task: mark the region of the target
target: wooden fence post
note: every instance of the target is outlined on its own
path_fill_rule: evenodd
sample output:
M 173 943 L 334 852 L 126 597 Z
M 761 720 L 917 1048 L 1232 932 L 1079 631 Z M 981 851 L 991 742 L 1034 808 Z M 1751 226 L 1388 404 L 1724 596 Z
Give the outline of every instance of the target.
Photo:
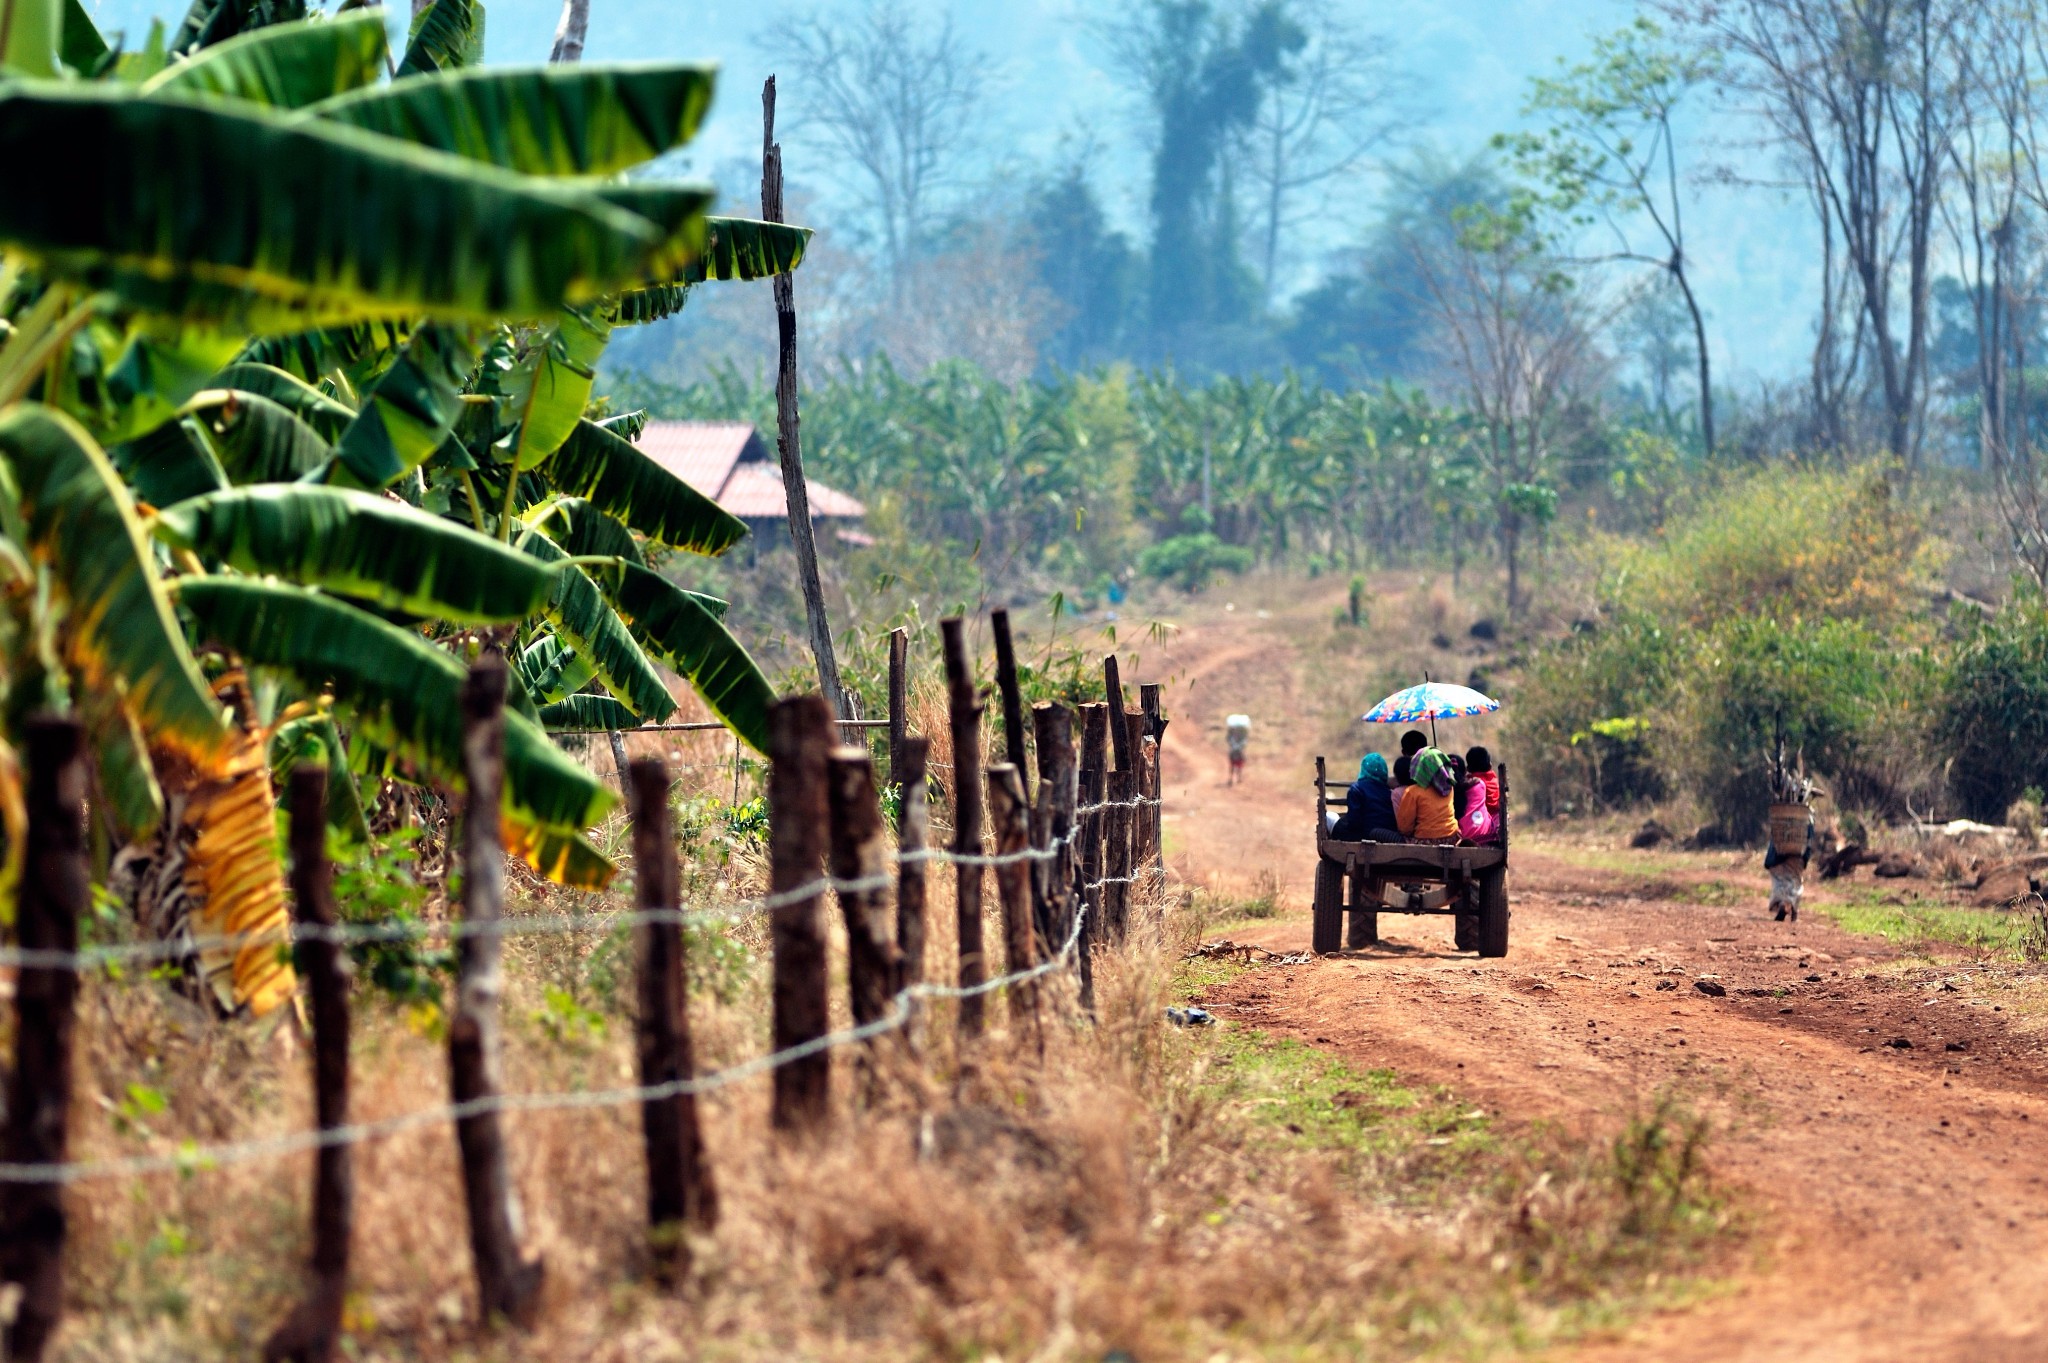
M 289 787 L 289 839 L 295 920 L 306 932 L 295 949 L 295 963 L 311 994 L 316 1121 L 323 1132 L 348 1125 L 350 1020 L 348 956 L 329 934 L 337 923 L 326 851 L 328 771 L 324 766 L 303 763 L 292 770 Z M 264 1345 L 263 1357 L 274 1363 L 325 1363 L 336 1356 L 341 1331 L 351 1244 L 353 1188 L 352 1146 L 340 1143 L 322 1146 L 317 1153 L 312 1222 L 312 1282 L 308 1293 Z
M 695 1077 L 694 1051 L 688 1013 L 688 965 L 680 912 L 680 875 L 670 816 L 671 777 L 664 759 L 652 757 L 633 761 L 629 768 L 636 905 L 647 918 L 635 929 L 637 998 L 636 1034 L 640 1083 L 649 1088 L 688 1082 Z M 689 1256 L 683 1226 L 709 1230 L 717 1224 L 718 1208 L 715 1185 L 704 1146 L 696 1097 L 692 1092 L 643 1099 L 641 1113 L 647 1172 L 647 1203 L 650 1243 L 664 1272 L 673 1275 L 687 1267 Z
M 1158 820 L 1161 811 L 1158 779 L 1157 742 L 1148 735 L 1139 744 L 1139 759 L 1136 774 L 1140 804 L 1134 812 L 1133 865 L 1134 883 L 1155 892 L 1165 881 L 1159 854 L 1160 826 Z
M 1121 945 L 1127 938 L 1132 884 L 1132 806 L 1137 784 L 1135 770 L 1120 769 L 1109 774 L 1108 785 L 1109 807 L 1106 812 L 1103 902 L 1104 924 L 1108 941 Z
M 1082 1001 L 1093 1010 L 1093 947 L 1106 939 L 1103 908 L 1103 840 L 1104 812 L 1101 808 L 1107 797 L 1108 707 L 1100 702 L 1082 705 L 1082 743 L 1079 789 L 1080 807 L 1088 812 L 1078 814 L 1078 860 L 1080 879 L 1079 894 L 1086 915 L 1079 945 Z
M 1157 682 L 1140 686 L 1141 706 L 1147 718 L 1149 735 L 1154 741 L 1150 777 L 1150 797 L 1155 803 L 1147 807 L 1148 823 L 1147 845 L 1152 867 L 1163 881 L 1163 738 L 1168 722 L 1164 716 L 1162 702 L 1163 686 Z
M 965 649 L 961 618 L 949 617 L 940 621 L 948 695 L 954 773 L 954 852 L 969 858 L 982 855 L 983 795 L 981 785 L 981 705 L 975 691 Z M 959 948 L 958 985 L 970 989 L 987 979 L 981 910 L 984 867 L 964 862 L 957 864 L 956 899 Z M 978 994 L 959 999 L 959 1033 L 966 1038 L 978 1037 L 983 1030 L 984 998 Z
M 997 662 L 996 680 L 1001 701 L 1005 738 L 1005 761 L 1016 768 L 1023 788 L 1029 788 L 1029 768 L 1026 750 L 1023 716 L 1012 633 L 1007 609 L 995 608 L 990 615 Z
M 1034 707 L 1033 717 L 1040 778 L 1039 808 L 1043 814 L 1034 818 L 1034 842 L 1042 848 L 1058 849 L 1052 857 L 1037 863 L 1034 883 L 1038 896 L 1035 906 L 1041 953 L 1048 957 L 1061 948 L 1071 927 L 1073 854 L 1069 842 L 1073 826 L 1076 797 L 1072 710 L 1062 705 L 1046 701 Z
M 888 853 L 871 758 L 863 748 L 843 746 L 832 752 L 827 766 L 830 831 L 829 867 L 834 878 L 843 881 L 887 881 Z M 890 892 L 886 882 L 862 889 L 839 889 L 837 893 L 848 936 L 848 976 L 851 1012 L 857 1026 L 876 1021 L 886 1016 L 899 972 L 900 956 L 889 918 Z
M 488 1103 L 500 1094 L 502 1066 L 499 1008 L 503 987 L 500 959 L 504 872 L 500 812 L 503 777 L 504 704 L 509 674 L 502 656 L 486 653 L 471 667 L 461 692 L 464 776 L 467 788 L 463 821 L 463 933 L 458 942 L 458 1007 L 449 1031 L 452 1098 L 456 1104 Z M 502 1316 L 523 1326 L 531 1322 L 543 1275 L 542 1261 L 521 1258 L 522 1218 L 509 1171 L 500 1113 L 486 1109 L 458 1118 L 456 1125 L 464 1176 L 470 1236 L 483 1320 Z
M 86 780 L 83 728 L 74 720 L 40 715 L 27 722 L 25 739 L 28 770 L 26 846 L 17 908 L 16 939 L 22 950 L 76 952 L 79 922 L 90 906 L 84 807 Z M 72 1095 L 72 1050 L 78 972 L 69 964 L 23 967 L 17 976 L 15 1000 L 15 1065 L 9 1082 L 4 1159 L 17 1164 L 62 1164 L 67 1158 L 67 1123 Z M 0 1356 L 29 1363 L 39 1360 L 61 1317 L 64 1289 L 62 1254 L 68 1225 L 60 1183 L 0 1183 L 0 1282 L 21 1290 L 12 1323 L 0 1330 Z
M 777 701 L 769 713 L 770 889 L 782 896 L 817 883 L 823 868 L 827 830 L 826 761 L 834 742 L 833 712 L 821 696 L 800 696 Z M 824 1036 L 828 1030 L 827 942 L 820 915 L 820 894 L 815 891 L 773 908 L 770 919 L 773 960 L 773 1049 L 778 1051 Z M 775 1129 L 789 1131 L 823 1123 L 829 1115 L 830 1056 L 822 1052 L 775 1069 L 772 1119 Z
M 1006 972 L 1014 973 L 1030 969 L 1037 963 L 1030 891 L 1031 863 L 1021 859 L 997 866 L 995 876 L 1003 916 Z M 1029 820 L 1023 783 L 1016 767 L 1007 763 L 990 767 L 987 772 L 988 797 L 998 856 L 1021 854 L 1029 849 Z M 1010 987 L 1012 1026 L 1028 1014 L 1035 1014 L 1037 997 L 1036 983 L 1020 983 Z
M 1104 656 L 1103 669 L 1105 684 L 1105 697 L 1111 723 L 1109 738 L 1116 770 L 1128 770 L 1135 761 L 1128 726 L 1123 719 L 1126 709 L 1117 656 L 1113 653 Z
M 903 748 L 908 734 L 908 631 L 901 626 L 891 630 L 889 641 L 888 707 L 888 778 L 890 783 L 901 787 L 905 785 Z
M 898 823 L 898 932 L 899 964 L 898 987 L 923 982 L 925 966 L 927 863 L 923 855 L 928 846 L 929 824 L 927 775 L 929 740 L 922 736 L 906 736 L 901 749 L 900 796 Z

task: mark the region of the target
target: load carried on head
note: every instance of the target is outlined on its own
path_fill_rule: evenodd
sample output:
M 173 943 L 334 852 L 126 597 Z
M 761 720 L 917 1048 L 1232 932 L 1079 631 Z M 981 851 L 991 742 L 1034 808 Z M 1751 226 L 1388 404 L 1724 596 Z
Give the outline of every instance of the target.
M 1252 720 L 1245 714 L 1231 714 L 1226 719 L 1226 740 L 1229 762 L 1229 785 L 1241 782 Z

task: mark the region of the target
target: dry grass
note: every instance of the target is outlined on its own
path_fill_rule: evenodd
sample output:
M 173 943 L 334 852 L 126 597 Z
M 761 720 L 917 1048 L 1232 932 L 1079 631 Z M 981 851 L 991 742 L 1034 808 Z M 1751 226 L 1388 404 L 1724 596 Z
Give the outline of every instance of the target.
M 677 1288 L 653 1280 L 643 1232 L 639 1119 L 631 1109 L 518 1115 L 508 1126 L 530 1243 L 547 1259 L 546 1305 L 532 1334 L 487 1330 L 475 1320 L 454 1141 L 440 1128 L 360 1148 L 350 1350 L 356 1359 L 1100 1359 L 1119 1348 L 1138 1358 L 1457 1356 L 1555 1339 L 1670 1294 L 1673 1273 L 1696 1270 L 1727 1218 L 1698 1164 L 1698 1124 L 1669 1106 L 1594 1133 L 1507 1129 L 1445 1092 L 1423 1092 L 1249 1031 L 1166 1027 L 1162 1009 L 1216 963 L 1181 960 L 1203 925 L 1192 895 L 1141 912 L 1136 941 L 1100 961 L 1096 1022 L 1084 1024 L 1062 977 L 1031 1020 L 991 1005 L 992 1036 L 960 1048 L 945 1006 L 926 1014 L 917 1064 L 890 1060 L 880 1099 L 857 1108 L 843 1051 L 831 1132 L 796 1142 L 770 1136 L 762 1079 L 719 1092 L 703 1106 L 725 1217 Z M 248 1357 L 299 1289 L 311 1160 L 302 1158 L 80 1188 L 73 1198 L 72 1313 L 54 1357 L 68 1360 Z M 75 1156 L 86 1158 L 293 1130 L 311 1124 L 305 1057 L 286 1032 L 206 1022 L 160 985 L 136 978 L 92 981 L 83 997 Z M 624 937 L 514 938 L 507 947 L 508 1086 L 517 1090 L 579 1090 L 632 1082 L 630 950 Z M 446 1101 L 441 1013 L 358 990 L 354 1115 L 368 1120 Z M 764 926 L 754 917 L 697 942 L 694 1017 L 701 1063 L 721 1066 L 767 1047 Z M 759 851 L 697 793 L 686 799 L 696 897 L 737 897 L 759 888 Z M 934 877 L 932 963 L 953 956 L 951 877 Z

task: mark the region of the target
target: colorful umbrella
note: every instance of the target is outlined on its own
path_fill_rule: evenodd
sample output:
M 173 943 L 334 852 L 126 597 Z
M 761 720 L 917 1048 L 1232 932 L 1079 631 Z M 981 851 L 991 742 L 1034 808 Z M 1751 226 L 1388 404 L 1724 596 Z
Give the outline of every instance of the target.
M 1415 723 L 1426 720 L 1431 721 L 1434 739 L 1434 721 L 1441 718 L 1471 717 L 1500 710 L 1499 702 L 1471 688 L 1446 683 L 1427 682 L 1402 690 L 1384 699 L 1361 717 L 1367 723 Z

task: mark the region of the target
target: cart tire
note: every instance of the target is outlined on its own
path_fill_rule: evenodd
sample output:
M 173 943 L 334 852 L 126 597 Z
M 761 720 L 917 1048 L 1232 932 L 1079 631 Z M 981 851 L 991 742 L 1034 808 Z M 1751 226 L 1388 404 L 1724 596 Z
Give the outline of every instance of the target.
M 1479 950 L 1479 939 L 1480 931 L 1478 915 L 1470 912 L 1457 912 L 1454 917 L 1454 949 L 1462 952 Z
M 1312 930 L 1312 950 L 1319 955 L 1335 953 L 1343 948 L 1345 869 L 1343 865 L 1319 858 L 1315 876 Z
M 1481 958 L 1502 958 L 1508 954 L 1510 913 L 1505 868 L 1499 867 L 1482 873 L 1478 879 L 1480 911 L 1478 917 L 1477 949 Z

